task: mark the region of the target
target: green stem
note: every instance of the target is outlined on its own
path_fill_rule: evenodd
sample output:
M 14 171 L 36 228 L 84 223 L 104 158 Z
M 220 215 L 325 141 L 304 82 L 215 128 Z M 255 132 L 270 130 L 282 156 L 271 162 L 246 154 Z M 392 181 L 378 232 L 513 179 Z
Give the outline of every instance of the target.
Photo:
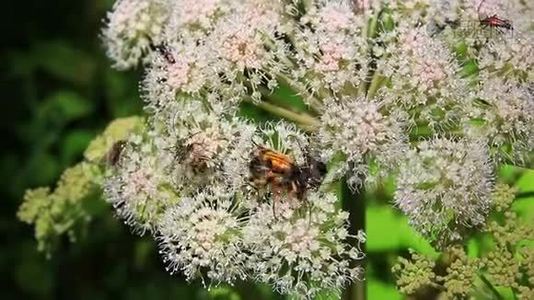
M 479 274 L 479 277 L 484 283 L 491 291 L 495 296 L 497 299 L 501 300 L 505 299 L 502 296 L 496 289 L 493 285 L 483 274 Z
M 267 102 L 261 102 L 251 101 L 249 102 L 264 110 L 275 115 L 294 122 L 302 128 L 307 131 L 315 131 L 319 125 L 319 121 L 315 118 L 305 113 L 298 113 L 279 106 L 274 105 Z
M 378 20 L 380 16 L 381 11 L 377 10 L 367 23 L 367 27 L 364 33 L 369 41 L 370 40 L 376 37 L 378 28 Z M 366 81 L 360 83 L 360 85 L 358 90 L 358 94 L 363 96 L 368 95 L 368 90 L 370 90 Z M 371 78 L 375 79 L 377 72 L 370 71 L 367 75 L 367 79 Z M 368 50 L 369 57 L 373 57 L 373 50 L 371 46 Z M 375 65 L 371 61 L 369 66 Z M 370 69 L 373 70 L 372 66 Z
M 349 212 L 349 233 L 353 235 L 357 235 L 359 230 L 365 231 L 365 203 L 363 187 L 360 187 L 357 192 L 350 189 L 347 183 L 346 177 L 342 182 L 341 189 L 341 194 L 343 209 Z M 356 281 L 344 290 L 342 299 L 347 300 L 365 300 L 367 295 L 366 282 L 364 281 Z M 359 265 L 365 270 L 365 260 L 362 260 Z M 365 253 L 365 244 L 360 245 L 361 250 Z

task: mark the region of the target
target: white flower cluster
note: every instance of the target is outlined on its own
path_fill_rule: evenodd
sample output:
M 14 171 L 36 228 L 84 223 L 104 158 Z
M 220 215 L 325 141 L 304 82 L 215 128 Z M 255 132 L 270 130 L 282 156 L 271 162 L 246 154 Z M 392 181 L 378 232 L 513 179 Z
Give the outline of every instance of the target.
M 272 285 L 276 290 L 311 298 L 323 289 L 338 290 L 361 276 L 359 243 L 364 241 L 363 234 L 348 233 L 347 212 L 342 211 L 329 180 L 346 179 L 354 188 L 395 175 L 398 183 L 394 201 L 415 227 L 432 240 L 443 242 L 461 238 L 465 231 L 485 223 L 494 180 L 494 166 L 500 162 L 527 163 L 534 144 L 534 109 L 532 24 L 534 9 L 527 1 L 416 0 L 410 1 L 242 0 L 119 0 L 110 14 L 103 34 L 109 55 L 120 69 L 144 64 L 146 71 L 141 87 L 148 119 L 147 131 L 131 136 L 106 181 L 105 192 L 121 218 L 138 230 L 154 234 L 161 246 L 161 251 L 172 272 L 183 272 L 188 279 L 201 279 L 213 284 L 251 278 Z M 490 11 L 501 19 L 502 26 L 484 26 L 482 21 Z M 251 106 L 256 113 L 256 123 L 244 118 Z M 510 35 L 512 23 L 518 35 Z M 328 175 L 320 172 L 328 164 Z
M 340 242 L 349 239 L 355 241 L 357 245 L 365 240 L 363 233 L 352 236 L 347 232 L 347 221 L 348 213 L 339 211 L 335 209 L 336 196 L 332 194 L 315 193 L 310 195 L 307 203 L 310 207 L 303 216 L 297 212 L 299 207 L 292 207 L 291 203 L 285 202 L 276 210 L 279 217 L 274 217 L 270 205 L 261 205 L 254 216 L 249 221 L 244 233 L 245 240 L 253 253 L 250 258 L 256 271 L 255 278 L 262 282 L 270 283 L 280 292 L 284 294 L 296 290 L 300 295 L 312 296 L 317 292 L 325 288 L 336 290 L 353 280 L 360 279 L 363 274 L 360 266 L 354 263 L 364 258 L 362 253 L 359 249 Z
M 437 237 L 444 241 L 458 239 L 458 234 L 467 228 L 483 225 L 491 204 L 492 180 L 492 167 L 489 161 L 486 147 L 483 143 L 470 140 L 461 140 L 435 139 L 420 143 L 417 148 L 408 153 L 397 179 L 397 190 L 395 196 L 396 205 L 409 216 L 411 224 L 420 230 L 426 235 Z

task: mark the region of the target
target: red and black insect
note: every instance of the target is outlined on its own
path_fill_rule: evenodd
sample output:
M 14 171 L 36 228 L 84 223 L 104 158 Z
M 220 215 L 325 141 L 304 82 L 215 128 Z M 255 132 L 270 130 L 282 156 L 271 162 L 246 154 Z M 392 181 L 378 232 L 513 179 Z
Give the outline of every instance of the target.
M 503 19 L 502 19 L 495 14 L 491 16 L 479 20 L 481 25 L 485 28 L 488 27 L 499 29 L 502 29 L 513 30 L 513 28 L 512 24 L 509 20 Z M 477 11 L 478 13 L 485 0 L 482 0 L 479 5 Z
M 487 17 L 481 20 L 480 19 L 480 24 L 484 26 L 484 27 L 503 28 L 509 30 L 513 30 L 513 26 L 509 20 L 499 18 L 497 15 L 492 15 L 494 16 Z

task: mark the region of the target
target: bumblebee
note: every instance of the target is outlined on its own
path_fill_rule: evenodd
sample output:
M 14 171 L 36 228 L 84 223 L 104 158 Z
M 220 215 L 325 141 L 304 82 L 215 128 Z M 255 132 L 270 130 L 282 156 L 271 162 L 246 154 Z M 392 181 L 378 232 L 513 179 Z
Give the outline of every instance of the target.
M 313 158 L 308 154 L 306 154 L 306 163 L 302 166 L 297 165 L 295 161 L 290 156 L 274 150 L 260 146 L 253 152 L 249 167 L 251 177 L 250 179 L 256 187 L 265 187 L 269 186 L 271 190 L 275 195 L 279 195 L 285 191 L 291 198 L 295 198 L 299 200 L 305 200 L 305 195 L 307 190 L 318 187 L 322 181 L 326 172 L 326 168 L 325 164 Z

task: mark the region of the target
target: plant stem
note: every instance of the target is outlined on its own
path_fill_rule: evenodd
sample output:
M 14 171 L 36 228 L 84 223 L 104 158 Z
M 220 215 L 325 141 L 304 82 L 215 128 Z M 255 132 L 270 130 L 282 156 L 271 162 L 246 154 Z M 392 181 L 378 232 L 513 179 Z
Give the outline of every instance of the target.
M 346 177 L 342 182 L 341 189 L 341 193 L 343 209 L 349 212 L 349 233 L 352 235 L 357 235 L 359 230 L 365 231 L 365 204 L 363 186 L 356 192 L 349 188 Z M 363 281 L 356 281 L 349 286 L 344 290 L 342 299 L 347 300 L 365 300 L 367 295 L 366 282 L 362 280 Z M 364 271 L 365 269 L 365 259 L 360 261 L 360 265 Z M 361 250 L 365 253 L 365 244 L 360 245 Z
M 270 103 L 266 102 L 261 102 L 249 101 L 253 104 L 262 109 L 275 115 L 286 119 L 294 122 L 302 128 L 307 131 L 315 131 L 319 125 L 319 121 L 315 118 L 305 113 L 298 113 L 282 107 L 274 105 Z
M 496 289 L 492 284 L 483 274 L 479 274 L 479 277 L 484 283 L 491 291 L 494 295 L 495 295 L 496 299 L 502 300 L 504 299 L 502 296 Z

